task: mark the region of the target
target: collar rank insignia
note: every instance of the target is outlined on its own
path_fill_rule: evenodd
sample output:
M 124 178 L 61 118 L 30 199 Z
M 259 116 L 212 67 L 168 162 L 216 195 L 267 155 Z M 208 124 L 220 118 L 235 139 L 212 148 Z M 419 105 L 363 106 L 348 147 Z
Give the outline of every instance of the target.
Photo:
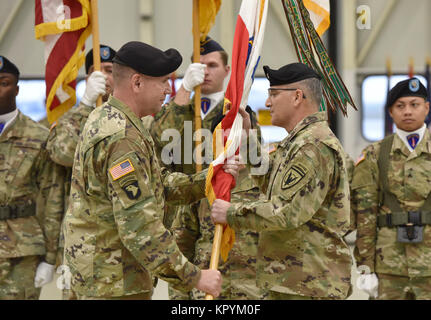
M 114 181 L 134 171 L 136 171 L 135 170 L 130 160 L 131 159 L 126 159 L 126 160 L 120 163 L 109 169 L 109 171 Z
M 203 113 L 206 114 L 208 111 L 210 107 L 210 99 L 205 97 L 203 98 L 201 98 L 201 108 Z
M 125 192 L 129 199 L 134 200 L 134 199 L 138 199 L 141 194 L 141 191 L 139 187 L 138 181 L 133 181 L 123 186 L 122 188 Z
M 409 144 L 412 149 L 415 149 L 416 145 L 417 146 L 419 139 L 419 134 L 415 133 L 413 134 L 411 134 L 407 136 L 407 140 Z
M 282 186 L 283 190 L 291 188 L 301 181 L 305 176 L 307 173 L 306 169 L 298 165 L 292 165 L 292 167 L 288 169 L 283 179 Z

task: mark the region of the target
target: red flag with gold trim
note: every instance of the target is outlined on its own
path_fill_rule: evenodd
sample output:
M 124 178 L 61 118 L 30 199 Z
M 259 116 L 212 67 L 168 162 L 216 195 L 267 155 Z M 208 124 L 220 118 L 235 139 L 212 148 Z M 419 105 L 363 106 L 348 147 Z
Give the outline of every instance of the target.
M 85 41 L 91 33 L 90 14 L 90 0 L 35 0 L 35 38 L 45 42 L 45 71 L 46 93 L 46 108 L 48 121 L 51 123 L 55 121 L 64 113 L 76 103 L 76 80 L 79 68 L 84 64 L 85 58 Z

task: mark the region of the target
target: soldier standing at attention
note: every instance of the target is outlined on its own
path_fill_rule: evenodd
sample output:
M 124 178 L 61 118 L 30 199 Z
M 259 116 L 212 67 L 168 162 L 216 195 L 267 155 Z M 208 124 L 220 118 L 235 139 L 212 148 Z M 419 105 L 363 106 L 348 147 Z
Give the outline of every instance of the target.
M 218 297 L 221 289 L 221 274 L 215 270 L 201 270 L 188 261 L 178 248 L 172 235 L 162 224 L 164 201 L 192 202 L 204 196 L 206 170 L 194 176 L 179 173 L 169 174 L 161 167 L 155 154 L 152 138 L 143 126 L 141 118 L 159 111 L 166 95 L 172 92 L 168 80 L 171 73 L 177 69 L 182 61 L 181 55 L 174 49 L 163 51 L 141 42 L 133 41 L 125 44 L 117 53 L 113 61 L 114 93 L 104 105 L 92 111 L 83 129 L 74 160 L 70 201 L 65 220 L 65 260 L 72 274 L 72 289 L 79 299 L 150 299 L 152 294 L 152 275 L 188 290 L 195 287 Z M 239 168 L 238 161 L 234 164 L 225 165 L 225 171 L 237 177 Z
M 86 55 L 85 61 L 86 81 L 86 89 L 78 107 L 70 109 L 57 120 L 50 128 L 47 144 L 47 149 L 52 160 L 56 163 L 64 167 L 65 177 L 65 189 L 64 206 L 67 211 L 74 156 L 81 132 L 91 111 L 95 108 L 98 96 L 102 94 L 102 101 L 106 103 L 113 89 L 112 66 L 112 59 L 114 58 L 116 51 L 110 47 L 105 45 L 100 45 L 101 71 L 94 71 L 93 60 L 93 50 L 91 49 Z M 61 265 L 63 261 L 64 239 L 63 231 L 60 236 L 57 260 L 57 265 Z M 63 289 L 63 299 L 72 298 L 72 294 L 68 289 Z
M 162 149 L 167 145 L 168 141 L 162 141 L 163 130 L 176 129 L 181 133 L 181 141 L 175 142 L 184 146 L 181 151 L 182 161 L 170 165 L 171 170 L 190 174 L 195 172 L 195 163 L 186 160 L 187 156 L 191 160 L 192 152 L 185 152 L 185 128 L 188 122 L 193 131 L 195 127 L 194 111 L 195 107 L 190 98 L 195 86 L 200 85 L 202 93 L 201 106 L 202 128 L 213 131 L 216 126 L 223 118 L 223 108 L 227 100 L 224 99 L 224 81 L 229 74 L 228 56 L 224 49 L 214 40 L 208 37 L 200 44 L 201 54 L 200 63 L 191 63 L 185 73 L 182 84 L 174 99 L 155 116 L 151 129 L 151 134 L 154 140 L 159 157 L 163 160 Z M 174 207 L 168 204 L 165 216 L 165 225 L 171 228 L 179 247 L 188 259 L 201 268 L 208 268 L 210 261 L 215 227 L 210 218 L 210 206 L 206 198 L 187 206 Z M 256 274 L 255 257 L 257 253 L 258 233 L 250 230 L 236 233 L 236 241 L 229 255 L 229 260 L 218 265 L 223 277 L 222 291 L 218 299 L 262 299 L 263 291 L 256 287 L 255 280 Z M 232 191 L 232 202 L 254 201 L 260 198 L 261 193 L 255 182 L 249 175 L 248 170 L 244 169 L 240 173 L 237 185 Z M 176 291 L 169 285 L 169 293 L 170 299 L 203 299 L 206 294 L 194 288 L 191 293 Z M 255 115 L 251 109 L 247 106 L 248 114 L 241 110 L 243 116 L 251 117 L 251 129 L 257 129 L 257 138 L 260 139 L 260 128 Z M 210 154 L 209 161 L 202 163 L 202 168 L 207 168 L 213 159 Z M 247 141 L 243 141 L 242 146 L 247 146 Z M 212 147 L 208 148 L 212 152 Z
M 0 56 L 0 214 L 0 300 L 13 299 L 39 299 L 41 287 L 52 280 L 57 249 L 61 218 L 64 211 L 63 202 L 64 185 L 62 168 L 51 161 L 45 147 L 48 134 L 48 129 L 30 119 L 17 110 L 16 100 L 19 90 L 18 84 L 19 74 L 17 67 L 4 56 Z
M 429 111 L 426 89 L 417 78 L 411 78 L 400 82 L 389 92 L 386 107 L 396 126 L 395 133 L 365 148 L 355 167 L 352 185 L 352 202 L 357 218 L 357 237 L 355 251 L 355 256 L 359 270 L 363 272 L 358 278 L 358 286 L 373 298 L 382 299 L 431 299 L 431 137 L 424 122 Z
M 269 291 L 268 299 L 346 299 L 351 288 L 350 279 L 352 261 L 349 249 L 343 238 L 350 226 L 350 205 L 348 177 L 346 167 L 346 155 L 340 143 L 328 126 L 325 112 L 318 112 L 322 95 L 320 77 L 314 70 L 301 63 L 293 63 L 276 70 L 263 66 L 265 73 L 270 82 L 269 95 L 266 104 L 272 114 L 272 124 L 286 129 L 290 133 L 278 146 L 268 174 L 261 176 L 261 188 L 266 194 L 266 199 L 250 203 L 234 204 L 218 199 L 213 203 L 211 216 L 215 223 L 228 224 L 235 230 L 249 229 L 259 231 L 259 242 L 257 260 L 257 284 Z

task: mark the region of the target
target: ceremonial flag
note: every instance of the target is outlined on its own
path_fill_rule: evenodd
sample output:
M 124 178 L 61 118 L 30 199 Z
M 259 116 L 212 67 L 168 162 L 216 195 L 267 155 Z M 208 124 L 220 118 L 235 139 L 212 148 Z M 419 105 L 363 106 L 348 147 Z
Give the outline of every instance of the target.
M 326 110 L 329 106 L 334 112 L 337 108 L 342 111 L 344 115 L 347 115 L 347 104 L 350 104 L 356 111 L 357 109 L 345 85 L 332 62 L 321 39 L 314 26 L 309 13 L 304 5 L 303 0 L 281 0 L 285 12 L 299 62 L 303 63 L 314 69 L 322 78 L 323 97 L 321 106 L 321 110 Z
M 408 67 L 408 74 L 409 78 L 415 77 L 414 76 L 414 61 L 413 57 L 410 57 Z
M 243 0 L 240 8 L 235 31 L 232 56 L 232 69 L 230 79 L 226 93 L 226 102 L 230 103 L 230 109 L 226 115 L 216 128 L 213 139 L 215 160 L 211 164 L 208 171 L 206 185 L 206 194 L 211 205 L 215 199 L 222 199 L 226 201 L 230 201 L 230 190 L 234 187 L 235 182 L 232 176 L 221 169 L 226 160 L 239 153 L 240 142 L 242 131 L 242 117 L 238 112 L 239 108 L 245 108 L 253 81 L 256 68 L 260 59 L 260 54 L 263 42 L 265 29 L 268 5 L 268 0 Z M 227 226 L 223 232 L 223 237 L 220 250 L 221 256 L 225 262 L 227 259 L 228 253 L 232 247 L 234 240 L 234 231 Z M 217 133 L 222 130 L 224 150 L 217 150 Z M 225 112 L 227 103 L 225 103 L 224 113 Z
M 311 20 L 320 38 L 329 27 L 330 23 L 330 0 L 303 0 L 305 6 L 309 12 Z
M 214 24 L 216 16 L 220 8 L 221 0 L 199 0 L 199 21 L 200 41 L 204 41 L 207 35 Z
M 76 103 L 76 79 L 79 68 L 83 65 L 85 58 L 84 50 L 87 37 L 91 34 L 90 13 L 90 5 L 89 0 L 35 0 L 35 38 L 45 42 L 45 71 L 46 93 L 46 105 L 48 122 L 52 123 Z

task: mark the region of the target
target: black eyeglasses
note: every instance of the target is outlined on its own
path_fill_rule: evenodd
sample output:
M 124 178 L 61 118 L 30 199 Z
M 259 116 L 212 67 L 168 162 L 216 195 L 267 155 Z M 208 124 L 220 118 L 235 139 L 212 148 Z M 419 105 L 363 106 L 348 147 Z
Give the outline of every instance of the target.
M 301 90 L 302 92 L 302 89 L 296 88 L 268 88 L 268 95 L 269 97 L 273 97 L 274 95 L 271 91 L 281 90 L 284 91 L 292 91 Z M 304 100 L 306 98 L 303 92 L 303 96 Z

